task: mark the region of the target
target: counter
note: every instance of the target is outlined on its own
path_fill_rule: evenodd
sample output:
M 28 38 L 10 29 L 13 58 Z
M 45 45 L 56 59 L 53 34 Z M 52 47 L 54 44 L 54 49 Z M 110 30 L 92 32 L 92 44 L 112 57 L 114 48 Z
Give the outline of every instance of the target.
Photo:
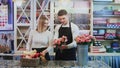
M 34 68 L 84 68 L 82 67 L 80 67 L 78 66 L 76 61 L 49 61 L 45 64 L 41 63 L 40 66 Z M 25 67 L 21 67 L 20 62 L 19 60 L 0 60 L 1 61 L 0 64 L 0 68 L 23 68 Z M 111 67 L 104 63 L 105 62 L 99 61 L 89 61 L 87 66 L 84 67 L 85 68 L 111 68 Z M 26 67 L 28 68 L 32 68 L 34 67 Z

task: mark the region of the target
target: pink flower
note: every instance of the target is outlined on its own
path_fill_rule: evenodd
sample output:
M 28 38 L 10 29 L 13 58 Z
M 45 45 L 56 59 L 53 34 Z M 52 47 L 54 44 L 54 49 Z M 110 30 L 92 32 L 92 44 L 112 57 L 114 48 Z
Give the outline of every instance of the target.
M 95 40 L 94 36 L 88 34 L 85 34 L 77 36 L 75 40 L 76 40 L 77 43 L 82 44 L 88 44 Z
M 67 42 L 67 37 L 66 36 L 62 36 L 62 37 L 54 40 L 53 43 L 55 45 L 61 45 L 63 43 Z

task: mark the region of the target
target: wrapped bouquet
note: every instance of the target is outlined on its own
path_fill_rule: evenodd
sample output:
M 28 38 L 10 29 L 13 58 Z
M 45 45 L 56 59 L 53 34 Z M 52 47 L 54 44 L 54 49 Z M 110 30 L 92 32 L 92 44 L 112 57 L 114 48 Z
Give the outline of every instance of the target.
M 54 44 L 56 49 L 61 49 L 62 44 L 63 45 L 66 45 L 67 40 L 68 41 L 66 36 L 62 36 L 62 37 L 54 40 L 53 43 Z M 61 51 L 62 53 L 62 50 Z

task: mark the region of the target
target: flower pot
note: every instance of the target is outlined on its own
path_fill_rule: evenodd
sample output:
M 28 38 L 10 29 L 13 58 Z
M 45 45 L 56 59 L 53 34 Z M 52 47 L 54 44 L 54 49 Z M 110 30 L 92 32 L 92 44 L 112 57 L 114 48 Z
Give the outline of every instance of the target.
M 87 66 L 88 62 L 88 45 L 86 45 L 78 44 L 77 47 L 77 60 L 78 66 L 83 66 L 81 67 L 86 66 Z

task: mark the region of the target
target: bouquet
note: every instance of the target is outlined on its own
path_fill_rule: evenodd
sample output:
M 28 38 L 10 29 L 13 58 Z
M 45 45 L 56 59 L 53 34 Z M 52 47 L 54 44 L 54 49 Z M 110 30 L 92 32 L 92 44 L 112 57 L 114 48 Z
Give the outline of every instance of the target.
M 91 35 L 88 34 L 85 34 L 77 36 L 75 40 L 76 40 L 77 44 L 79 44 L 86 45 L 87 43 L 87 45 L 90 44 L 95 41 L 95 37 Z
M 55 45 L 56 49 L 61 49 L 62 44 L 63 45 L 66 45 L 67 40 L 68 41 L 66 36 L 62 36 L 62 37 L 54 40 L 53 43 Z

